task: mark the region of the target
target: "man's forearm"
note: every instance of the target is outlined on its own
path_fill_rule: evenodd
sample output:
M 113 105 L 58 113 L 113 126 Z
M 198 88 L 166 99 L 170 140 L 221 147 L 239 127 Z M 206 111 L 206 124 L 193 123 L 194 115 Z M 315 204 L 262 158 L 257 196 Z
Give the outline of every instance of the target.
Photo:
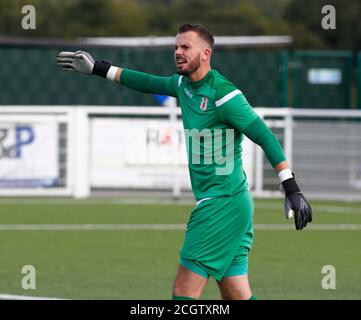
M 285 156 L 281 146 L 278 141 L 274 135 L 266 125 L 262 119 L 258 117 L 243 131 L 246 136 L 252 141 L 260 146 L 263 150 L 267 158 L 270 162 L 272 166 L 278 171 L 286 168 L 287 164 Z M 278 170 L 276 169 L 278 166 Z
M 254 121 L 246 128 L 245 133 L 251 140 L 261 146 L 271 164 L 277 172 L 281 182 L 294 178 L 291 169 L 290 169 L 281 146 L 275 136 L 265 124 L 261 118 L 258 118 Z
M 120 84 L 126 87 L 140 92 L 147 93 L 159 94 L 171 96 L 176 96 L 176 92 L 172 88 L 171 81 L 171 77 L 158 76 L 134 70 L 122 68 L 124 69 L 118 68 L 115 77 L 115 81 L 119 81 Z
M 290 169 L 287 161 L 282 161 L 273 168 L 277 171 L 277 172 L 281 182 L 285 181 L 285 180 L 293 178 L 293 175 L 291 169 Z
M 285 161 L 287 160 L 283 161 L 276 165 L 274 168 L 277 172 L 280 172 L 286 169 L 289 169 L 289 166 L 287 161 Z
M 174 95 L 168 90 L 167 85 L 168 77 L 162 77 L 149 74 L 133 70 L 127 69 L 111 66 L 111 67 L 107 74 L 106 78 L 112 81 L 117 82 L 131 89 L 145 93 L 151 93 L 169 95 Z
M 287 161 L 283 161 L 274 167 L 274 168 L 277 172 L 280 180 L 281 182 L 282 183 L 287 180 L 295 178 L 291 170 L 288 165 L 288 163 Z

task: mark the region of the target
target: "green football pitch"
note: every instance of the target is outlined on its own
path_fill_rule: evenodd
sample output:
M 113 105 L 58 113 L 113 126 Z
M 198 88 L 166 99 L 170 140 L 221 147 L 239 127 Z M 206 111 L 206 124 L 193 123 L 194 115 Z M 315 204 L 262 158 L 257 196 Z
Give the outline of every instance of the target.
M 184 230 L 192 205 L 168 203 L 158 204 L 126 203 L 120 200 L 108 199 L 74 200 L 62 199 L 0 199 L 0 298 L 6 295 L 17 295 L 73 299 L 170 299 L 172 284 L 178 263 L 178 253 L 183 240 Z M 255 199 L 255 241 L 250 255 L 249 276 L 253 293 L 260 299 L 361 299 L 361 203 L 312 201 L 314 212 L 314 222 L 303 231 L 294 231 L 293 220 L 284 219 L 281 199 Z M 36 273 L 36 289 L 22 289 L 22 280 L 28 275 L 21 272 L 24 265 L 34 266 Z M 216 282 L 211 278 L 201 299 L 220 299 Z M 330 269 L 324 266 L 334 266 L 336 289 L 327 289 L 332 283 Z

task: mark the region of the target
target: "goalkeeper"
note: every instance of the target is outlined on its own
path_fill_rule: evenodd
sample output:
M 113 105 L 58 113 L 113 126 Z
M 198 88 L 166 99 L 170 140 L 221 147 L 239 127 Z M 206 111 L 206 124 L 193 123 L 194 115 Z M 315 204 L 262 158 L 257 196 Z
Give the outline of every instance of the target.
M 183 245 L 180 254 L 179 266 L 173 286 L 173 299 L 199 299 L 210 275 L 216 279 L 222 299 L 254 299 L 248 281 L 248 256 L 253 240 L 253 201 L 247 185 L 247 179 L 242 167 L 241 144 L 244 135 L 262 148 L 267 158 L 278 174 L 285 193 L 285 213 L 287 218 L 292 211 L 296 229 L 301 231 L 312 219 L 312 210 L 300 190 L 288 165 L 280 144 L 261 118 L 254 111 L 241 91 L 218 72 L 210 67 L 214 43 L 213 35 L 202 25 L 185 24 L 179 28 L 175 40 L 174 54 L 177 73 L 168 77 L 162 77 L 124 68 L 119 68 L 104 60 L 95 61 L 89 53 L 82 51 L 58 53 L 57 64 L 65 71 L 75 71 L 90 75 L 97 75 L 132 89 L 145 93 L 154 93 L 177 97 L 181 106 L 183 123 L 187 141 L 188 163 L 192 189 L 197 202 L 188 221 Z

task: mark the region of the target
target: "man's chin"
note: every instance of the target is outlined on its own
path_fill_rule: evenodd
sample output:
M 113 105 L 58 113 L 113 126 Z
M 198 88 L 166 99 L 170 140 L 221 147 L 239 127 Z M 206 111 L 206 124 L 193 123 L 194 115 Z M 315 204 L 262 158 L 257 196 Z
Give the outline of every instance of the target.
M 177 74 L 185 76 L 189 76 L 195 72 L 199 69 L 200 65 L 195 65 L 191 64 L 188 68 L 182 68 L 182 66 L 178 67 L 177 68 Z
M 177 74 L 185 76 L 188 76 L 190 74 L 189 70 L 187 70 L 177 69 Z

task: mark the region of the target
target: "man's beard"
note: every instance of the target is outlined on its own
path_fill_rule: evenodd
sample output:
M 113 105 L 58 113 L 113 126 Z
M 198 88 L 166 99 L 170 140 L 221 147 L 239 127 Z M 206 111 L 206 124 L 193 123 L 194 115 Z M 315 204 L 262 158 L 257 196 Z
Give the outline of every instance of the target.
M 196 71 L 200 68 L 200 54 L 194 59 L 189 64 L 189 68 L 187 69 L 181 70 L 177 70 L 177 74 L 181 75 L 188 76 L 195 72 Z

